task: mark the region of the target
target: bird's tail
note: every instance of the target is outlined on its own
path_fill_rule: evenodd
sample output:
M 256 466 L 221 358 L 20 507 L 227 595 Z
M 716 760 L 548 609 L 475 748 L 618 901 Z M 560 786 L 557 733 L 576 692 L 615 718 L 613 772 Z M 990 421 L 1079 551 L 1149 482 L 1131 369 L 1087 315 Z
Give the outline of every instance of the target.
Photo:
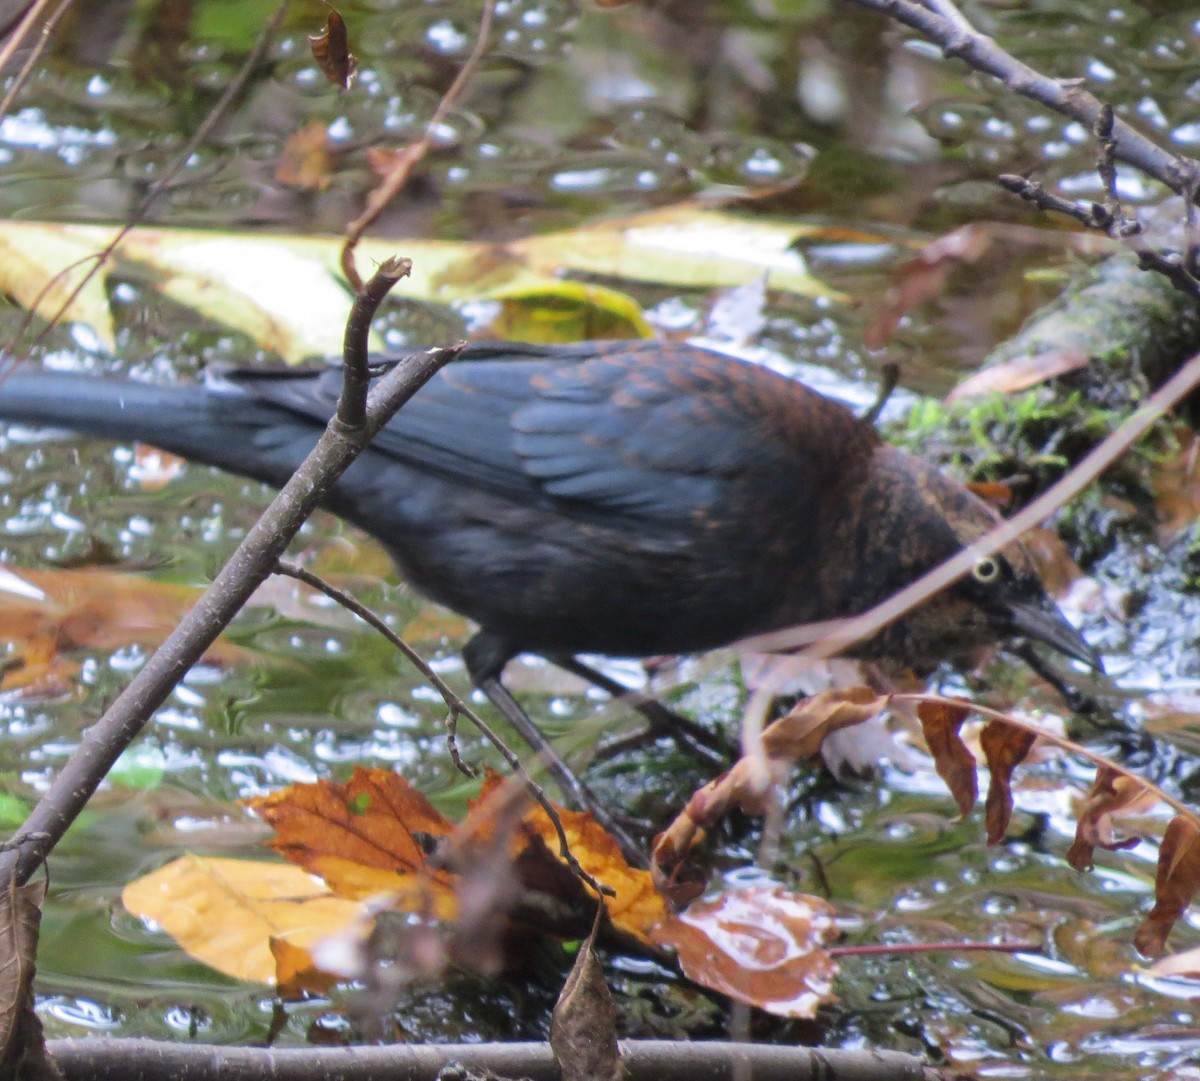
M 69 430 L 96 437 L 121 441 L 138 440 L 198 462 L 278 485 L 288 477 L 316 439 L 311 425 L 298 426 L 290 415 L 233 387 L 218 392 L 202 385 L 161 385 L 112 377 L 98 377 L 21 368 L 0 381 L 0 421 Z

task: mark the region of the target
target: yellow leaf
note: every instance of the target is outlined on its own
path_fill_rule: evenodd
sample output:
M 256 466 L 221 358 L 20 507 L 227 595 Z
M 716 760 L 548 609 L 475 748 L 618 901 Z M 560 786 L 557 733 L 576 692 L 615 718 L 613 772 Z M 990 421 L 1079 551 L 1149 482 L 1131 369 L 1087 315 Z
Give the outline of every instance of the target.
M 129 912 L 160 925 L 188 954 L 231 977 L 273 985 L 276 978 L 276 960 L 271 948 L 271 938 L 284 938 L 290 947 L 305 949 L 321 939 L 344 930 L 361 912 L 359 903 L 335 897 L 324 885 L 297 867 L 281 863 L 201 857 L 188 854 L 127 885 L 121 899 Z

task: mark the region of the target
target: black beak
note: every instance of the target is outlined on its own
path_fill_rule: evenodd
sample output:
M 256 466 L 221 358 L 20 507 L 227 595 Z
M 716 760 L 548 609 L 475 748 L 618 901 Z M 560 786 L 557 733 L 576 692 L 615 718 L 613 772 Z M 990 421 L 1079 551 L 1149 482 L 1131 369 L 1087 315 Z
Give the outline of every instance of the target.
M 1014 629 L 1031 640 L 1042 643 L 1069 657 L 1080 661 L 1097 672 L 1104 673 L 1102 658 L 1082 637 L 1049 599 L 1010 603 L 1009 609 Z

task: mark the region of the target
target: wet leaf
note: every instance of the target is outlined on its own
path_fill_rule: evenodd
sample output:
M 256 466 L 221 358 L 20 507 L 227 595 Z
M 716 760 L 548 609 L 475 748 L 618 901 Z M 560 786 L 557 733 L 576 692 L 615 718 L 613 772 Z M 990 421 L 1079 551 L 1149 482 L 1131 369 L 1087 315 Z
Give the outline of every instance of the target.
M 1012 771 L 1025 760 L 1037 737 L 1034 733 L 1002 721 L 992 720 L 984 727 L 980 736 L 981 747 L 990 772 L 990 781 L 985 805 L 988 844 L 996 844 L 1005 838 L 1013 807 L 1011 785 Z
M 680 288 L 731 287 L 751 283 L 765 274 L 768 288 L 810 297 L 845 298 L 808 273 L 806 262 L 796 247 L 797 240 L 822 232 L 819 226 L 802 225 L 793 220 L 707 209 L 697 204 L 682 204 L 624 218 L 610 219 L 567 231 L 530 237 L 507 246 L 510 251 L 520 254 L 533 270 L 550 275 L 556 268 Z
M 289 861 L 320 877 L 339 898 L 364 899 L 380 893 L 395 894 L 398 904 L 448 920 L 457 914 L 451 875 L 429 865 L 428 855 L 438 840 L 450 833 L 454 825 L 437 812 L 424 796 L 398 775 L 385 770 L 357 768 L 347 783 L 322 782 L 294 785 L 268 796 L 249 800 L 247 805 L 276 830 L 271 846 Z
M 94 257 L 107 241 L 101 237 L 112 232 L 95 229 L 83 236 L 73 226 L 50 223 L 34 223 L 6 221 L 0 227 L 0 291 L 10 296 L 26 310 L 34 310 L 43 319 L 50 319 L 60 308 L 94 264 Z M 115 350 L 114 330 L 106 283 L 106 272 L 102 270 L 92 276 L 64 312 L 63 319 L 90 327 L 110 352 Z
M 121 899 L 132 914 L 154 921 L 190 955 L 231 977 L 273 985 L 278 978 L 276 958 L 272 951 L 272 939 L 284 940 L 294 949 L 306 951 L 313 943 L 346 927 L 360 912 L 358 903 L 334 897 L 328 889 L 299 868 L 276 862 L 205 858 L 188 854 L 125 886 Z M 287 980 L 306 967 L 291 950 L 285 950 Z
M 981 370 L 960 383 L 946 398 L 947 403 L 994 393 L 1007 394 L 1027 389 L 1054 377 L 1085 367 L 1090 363 L 1090 358 L 1080 351 L 1065 348 L 1029 356 L 1016 358 Z
M 1139 842 L 1137 837 L 1116 839 L 1111 816 L 1124 811 L 1130 811 L 1144 804 L 1147 794 L 1144 786 L 1135 779 L 1106 765 L 1098 768 L 1096 776 L 1079 812 L 1075 839 L 1067 855 L 1067 862 L 1078 872 L 1092 868 L 1094 850 L 1098 847 L 1108 850 L 1118 850 L 1131 847 Z
M 653 337 L 653 331 L 643 316 L 639 304 L 627 295 L 606 287 L 564 281 L 491 290 L 488 298 L 500 302 L 500 311 L 488 328 L 488 333 L 496 338 L 542 344 L 560 344 L 585 340 L 647 338 Z
M 129 470 L 129 477 L 136 481 L 143 491 L 157 491 L 163 489 L 186 468 L 186 459 L 142 443 L 136 443 L 134 450 L 134 460 Z
M 1143 956 L 1155 957 L 1161 954 L 1170 931 L 1200 889 L 1200 825 L 1189 818 L 1177 815 L 1168 825 L 1160 846 L 1155 888 L 1155 905 L 1135 934 L 1134 945 Z
M 772 883 L 725 890 L 715 898 L 694 903 L 655 936 L 657 940 L 674 948 L 685 975 L 703 985 L 780 1016 L 813 1018 L 818 1007 L 832 998 L 832 983 L 838 967 L 821 946 L 836 935 L 833 909 L 823 900 L 792 892 Z
M 768 758 L 795 761 L 806 759 L 817 754 L 824 739 L 834 731 L 859 724 L 877 715 L 886 707 L 887 697 L 876 693 L 866 685 L 826 691 L 800 702 L 788 714 L 772 723 L 763 732 L 763 749 Z
M 41 693 L 69 686 L 77 664 L 65 654 L 76 648 L 111 652 L 134 644 L 149 651 L 161 643 L 200 596 L 201 590 L 112 571 L 93 569 L 36 570 L 20 568 L 0 568 L 0 638 L 17 644 L 19 663 L 5 670 L 0 689 Z M 231 664 L 263 659 L 258 653 L 219 638 L 205 655 L 209 663 Z
M 970 713 L 968 705 L 958 707 L 942 702 L 921 701 L 918 706 L 918 712 L 926 742 L 933 757 L 937 773 L 947 785 L 963 817 L 973 808 L 978 796 L 978 785 L 975 758 L 967 748 L 960 735 L 961 726 Z
M 403 286 L 405 298 L 441 303 L 487 299 L 509 292 L 558 291 L 564 271 L 682 288 L 736 287 L 766 276 L 768 289 L 834 299 L 844 298 L 808 274 L 804 258 L 794 247 L 797 238 L 821 233 L 820 227 L 797 225 L 794 221 L 721 211 L 685 204 L 555 233 L 536 235 L 505 244 L 428 240 L 363 240 L 356 249 L 361 259 L 380 262 L 399 251 L 413 261 L 413 273 Z M 293 363 L 312 356 L 339 355 L 350 295 L 339 262 L 344 238 L 145 228 L 130 231 L 117 249 L 113 264 L 100 273 L 67 317 L 90 325 L 111 349 L 113 331 L 106 290 L 111 272 L 141 280 L 181 304 L 221 324 L 241 331 L 262 347 Z M 51 274 L 105 246 L 112 231 L 96 226 L 0 221 L 0 287 L 28 308 Z M 382 343 L 373 338 L 371 350 L 380 350 Z
M 581 946 L 552 1013 L 550 1031 L 550 1044 L 561 1072 L 562 1081 L 620 1081 L 625 1076 L 617 1040 L 616 1010 L 596 949 L 596 938 L 604 910 L 599 908 L 593 929 Z
M 357 59 L 350 53 L 348 33 L 343 17 L 336 9 L 330 8 L 325 26 L 320 34 L 309 36 L 311 52 L 320 69 L 328 81 L 344 89 L 348 89 L 353 79 L 357 66 Z

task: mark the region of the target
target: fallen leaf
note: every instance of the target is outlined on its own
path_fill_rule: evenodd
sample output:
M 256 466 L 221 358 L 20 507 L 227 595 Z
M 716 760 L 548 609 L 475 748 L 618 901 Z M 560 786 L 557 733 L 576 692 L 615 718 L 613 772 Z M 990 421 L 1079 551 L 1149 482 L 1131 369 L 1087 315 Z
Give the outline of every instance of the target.
M 993 365 L 974 374 L 955 387 L 947 397 L 946 402 L 955 402 L 971 397 L 1012 393 L 1030 388 L 1049 379 L 1087 366 L 1090 362 L 1090 356 L 1075 350 L 1065 348 L 1017 358 Z
M 327 781 L 293 785 L 276 793 L 247 801 L 247 805 L 276 831 L 271 846 L 292 863 L 320 877 L 338 897 L 361 900 L 383 893 L 396 895 L 398 902 L 445 920 L 454 919 L 457 909 L 450 875 L 429 865 L 428 856 L 438 839 L 447 836 L 454 827 L 417 790 L 398 775 L 387 770 L 357 768 L 345 785 Z
M 134 460 L 128 471 L 129 477 L 137 482 L 140 488 L 145 491 L 157 491 L 163 489 L 183 471 L 186 466 L 186 459 L 143 443 L 136 443 L 134 449 Z
M 1158 517 L 1158 537 L 1164 544 L 1169 543 L 1186 530 L 1191 529 L 1200 516 L 1200 439 L 1194 434 L 1180 435 L 1181 445 L 1177 453 L 1156 465 L 1152 479 L 1152 485 Z
M 14 1077 L 53 1077 L 56 1071 L 39 1072 L 28 1068 L 31 1064 L 22 1060 L 28 1055 L 36 1055 L 43 1045 L 41 1025 L 34 1010 L 34 982 L 42 906 L 46 891 L 46 879 L 40 878 L 21 887 L 11 883 L 0 894 L 0 1052 L 8 1066 L 5 1072 Z M 27 1069 L 15 1069 L 19 1063 Z
M 734 807 L 755 815 L 764 813 L 771 786 L 790 762 L 815 755 L 828 734 L 872 718 L 886 706 L 888 697 L 877 695 L 870 687 L 862 686 L 824 692 L 805 700 L 763 731 L 762 746 L 768 773 L 764 776 L 762 759 L 742 757 L 733 768 L 695 792 L 684 809 L 653 842 L 650 867 L 657 887 L 679 905 L 691 900 L 703 888 L 690 876 L 679 878 L 683 863 L 694 848 L 703 841 L 707 831 Z
M 576 282 L 563 281 L 506 287 L 491 290 L 487 299 L 499 302 L 500 310 L 487 329 L 488 335 L 502 339 L 543 344 L 574 343 L 582 340 L 652 338 L 654 332 L 642 314 L 640 306 L 628 295 L 606 287 Z
M 684 973 L 700 984 L 779 1016 L 813 1018 L 818 1007 L 832 998 L 832 984 L 838 965 L 822 947 L 836 932 L 833 907 L 818 898 L 798 894 L 774 884 L 757 884 L 724 891 L 715 898 L 694 903 L 655 933 L 656 941 L 674 947 Z
M 879 349 L 886 345 L 906 314 L 919 305 L 942 295 L 949 272 L 955 265 L 976 263 L 991 246 L 995 238 L 994 227 L 984 223 L 976 223 L 958 228 L 927 243 L 917 254 L 900 264 L 893 273 L 891 283 L 878 310 L 864 331 L 864 343 L 871 349 Z
M 320 192 L 328 189 L 332 179 L 334 159 L 326 125 L 317 120 L 287 137 L 276 164 L 275 177 L 282 184 L 303 190 Z
M 358 903 L 333 896 L 329 889 L 299 868 L 285 863 L 184 856 L 128 884 L 121 895 L 124 906 L 134 915 L 154 921 L 190 955 L 231 977 L 273 985 L 278 977 L 277 962 L 272 950 L 273 937 L 305 951 L 320 939 L 343 929 L 355 919 L 361 907 Z M 300 971 L 306 966 L 292 961 L 287 972 Z
M 84 649 L 108 652 L 134 644 L 150 651 L 166 638 L 201 594 L 199 589 L 112 571 L 87 568 L 40 570 L 6 567 L 0 581 L 0 639 L 16 644 L 18 664 L 8 666 L 0 685 L 3 689 L 46 690 L 67 684 L 76 667 L 74 659 L 64 656 L 71 650 Z M 210 663 L 231 664 L 263 659 L 259 653 L 219 638 L 204 656 Z

